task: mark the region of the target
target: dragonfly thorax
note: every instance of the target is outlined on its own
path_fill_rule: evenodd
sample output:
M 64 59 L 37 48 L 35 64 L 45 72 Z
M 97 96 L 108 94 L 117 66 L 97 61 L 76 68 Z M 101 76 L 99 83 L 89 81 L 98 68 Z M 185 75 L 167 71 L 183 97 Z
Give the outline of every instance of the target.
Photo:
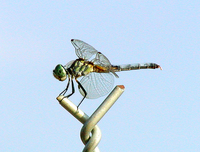
M 67 67 L 67 71 L 71 76 L 76 78 L 87 75 L 92 72 L 93 72 L 94 67 L 93 63 L 89 61 L 85 61 L 84 59 L 78 59 L 74 61 L 68 69 Z

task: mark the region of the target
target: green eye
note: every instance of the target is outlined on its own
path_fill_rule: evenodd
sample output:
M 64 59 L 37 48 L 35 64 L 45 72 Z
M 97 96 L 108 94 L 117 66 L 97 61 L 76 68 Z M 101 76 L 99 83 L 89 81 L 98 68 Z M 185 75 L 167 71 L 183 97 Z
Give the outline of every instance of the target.
M 53 71 L 53 74 L 55 78 L 61 81 L 64 81 L 66 78 L 67 77 L 65 68 L 60 64 L 58 64 Z

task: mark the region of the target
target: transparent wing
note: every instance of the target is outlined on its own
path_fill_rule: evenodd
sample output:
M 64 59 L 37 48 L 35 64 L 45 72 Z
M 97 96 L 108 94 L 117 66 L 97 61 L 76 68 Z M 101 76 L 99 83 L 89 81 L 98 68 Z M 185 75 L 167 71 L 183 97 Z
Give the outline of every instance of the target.
M 86 98 L 95 99 L 93 98 L 98 98 L 107 94 L 112 90 L 114 83 L 114 78 L 112 74 L 110 73 L 93 73 L 95 72 L 91 73 L 90 74 L 83 77 L 80 82 L 84 88 L 86 90 L 87 94 Z M 79 92 L 84 96 L 84 94 L 81 88 L 79 88 Z
M 76 39 L 72 39 L 71 42 L 72 44 L 75 48 L 76 55 L 80 58 L 87 60 L 91 58 L 92 56 L 97 54 L 98 52 L 97 50 L 88 44 L 80 40 Z
M 110 62 L 107 58 L 108 57 L 104 56 L 101 52 L 99 52 L 94 48 L 90 45 L 80 40 L 76 39 L 71 39 L 71 42 L 72 44 L 75 48 L 76 55 L 80 58 L 87 60 L 89 60 L 92 56 L 96 55 L 94 59 L 92 61 L 94 64 L 107 68 L 108 71 L 112 72 L 115 76 L 115 77 L 119 77 L 118 76 L 111 67 L 111 63 Z
M 108 72 L 112 72 L 115 76 L 116 77 L 118 78 L 119 77 L 114 71 L 112 68 L 112 66 L 110 62 L 107 57 L 100 52 L 99 51 L 96 55 L 96 57 L 90 62 L 92 62 L 96 65 L 98 65 L 107 69 Z
M 108 68 L 109 71 L 111 67 L 111 63 L 110 62 L 105 55 L 104 55 L 100 52 L 98 52 L 95 57 L 91 62 L 92 62 L 97 65 Z

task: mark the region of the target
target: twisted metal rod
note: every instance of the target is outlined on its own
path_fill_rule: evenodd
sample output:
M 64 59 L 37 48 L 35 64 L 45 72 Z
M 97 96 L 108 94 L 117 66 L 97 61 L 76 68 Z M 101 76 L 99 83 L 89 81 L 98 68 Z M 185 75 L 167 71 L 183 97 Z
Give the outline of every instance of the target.
M 77 106 L 73 103 L 67 98 L 63 98 L 65 97 L 61 95 L 62 96 L 58 96 L 57 99 L 61 105 L 63 107 L 78 120 L 83 124 L 89 119 L 89 116 L 80 109 L 80 107 L 77 111 Z M 91 139 L 90 140 L 99 142 L 97 144 L 100 142 L 101 136 L 101 132 L 100 128 L 96 125 L 93 127 Z M 97 146 L 94 150 L 93 148 L 93 152 L 100 152 L 99 148 Z
M 83 152 L 86 152 L 91 151 L 96 147 L 98 143 L 96 145 L 95 141 L 91 140 L 90 139 L 90 133 L 95 125 L 96 125 L 107 112 L 121 95 L 124 91 L 124 86 L 122 85 L 117 85 L 113 90 L 102 103 L 90 117 L 84 124 L 81 130 L 81 138 L 84 144 L 86 144 L 84 150 L 83 148 Z
M 104 101 L 96 110 L 90 117 L 82 111 L 79 108 L 77 111 L 77 107 L 71 101 L 66 98 L 63 99 L 64 96 L 61 96 L 57 97 L 57 99 L 64 108 L 69 112 L 82 123 L 84 124 L 81 130 L 81 134 L 80 132 L 82 142 L 85 144 L 85 149 L 84 147 L 83 152 L 100 152 L 97 146 L 100 141 L 101 137 L 101 132 L 98 126 L 96 125 L 106 113 L 112 106 L 115 102 L 121 95 L 124 91 L 124 86 L 122 85 L 117 85 L 113 90 L 107 97 Z M 92 133 L 92 136 L 90 136 L 90 133 Z

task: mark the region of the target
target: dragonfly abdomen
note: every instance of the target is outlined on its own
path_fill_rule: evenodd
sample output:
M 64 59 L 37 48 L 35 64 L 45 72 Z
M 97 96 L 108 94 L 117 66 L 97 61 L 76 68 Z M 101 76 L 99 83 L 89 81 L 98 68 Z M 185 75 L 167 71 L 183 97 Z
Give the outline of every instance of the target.
M 144 63 L 140 64 L 139 63 L 135 64 L 131 64 L 117 65 L 112 65 L 112 70 L 113 68 L 114 72 L 127 71 L 132 70 L 147 69 L 154 69 L 158 68 L 162 69 L 161 68 L 158 64 L 154 63 Z
M 93 72 L 102 73 L 109 73 L 110 72 L 110 68 L 97 65 L 94 65 L 94 67 Z

